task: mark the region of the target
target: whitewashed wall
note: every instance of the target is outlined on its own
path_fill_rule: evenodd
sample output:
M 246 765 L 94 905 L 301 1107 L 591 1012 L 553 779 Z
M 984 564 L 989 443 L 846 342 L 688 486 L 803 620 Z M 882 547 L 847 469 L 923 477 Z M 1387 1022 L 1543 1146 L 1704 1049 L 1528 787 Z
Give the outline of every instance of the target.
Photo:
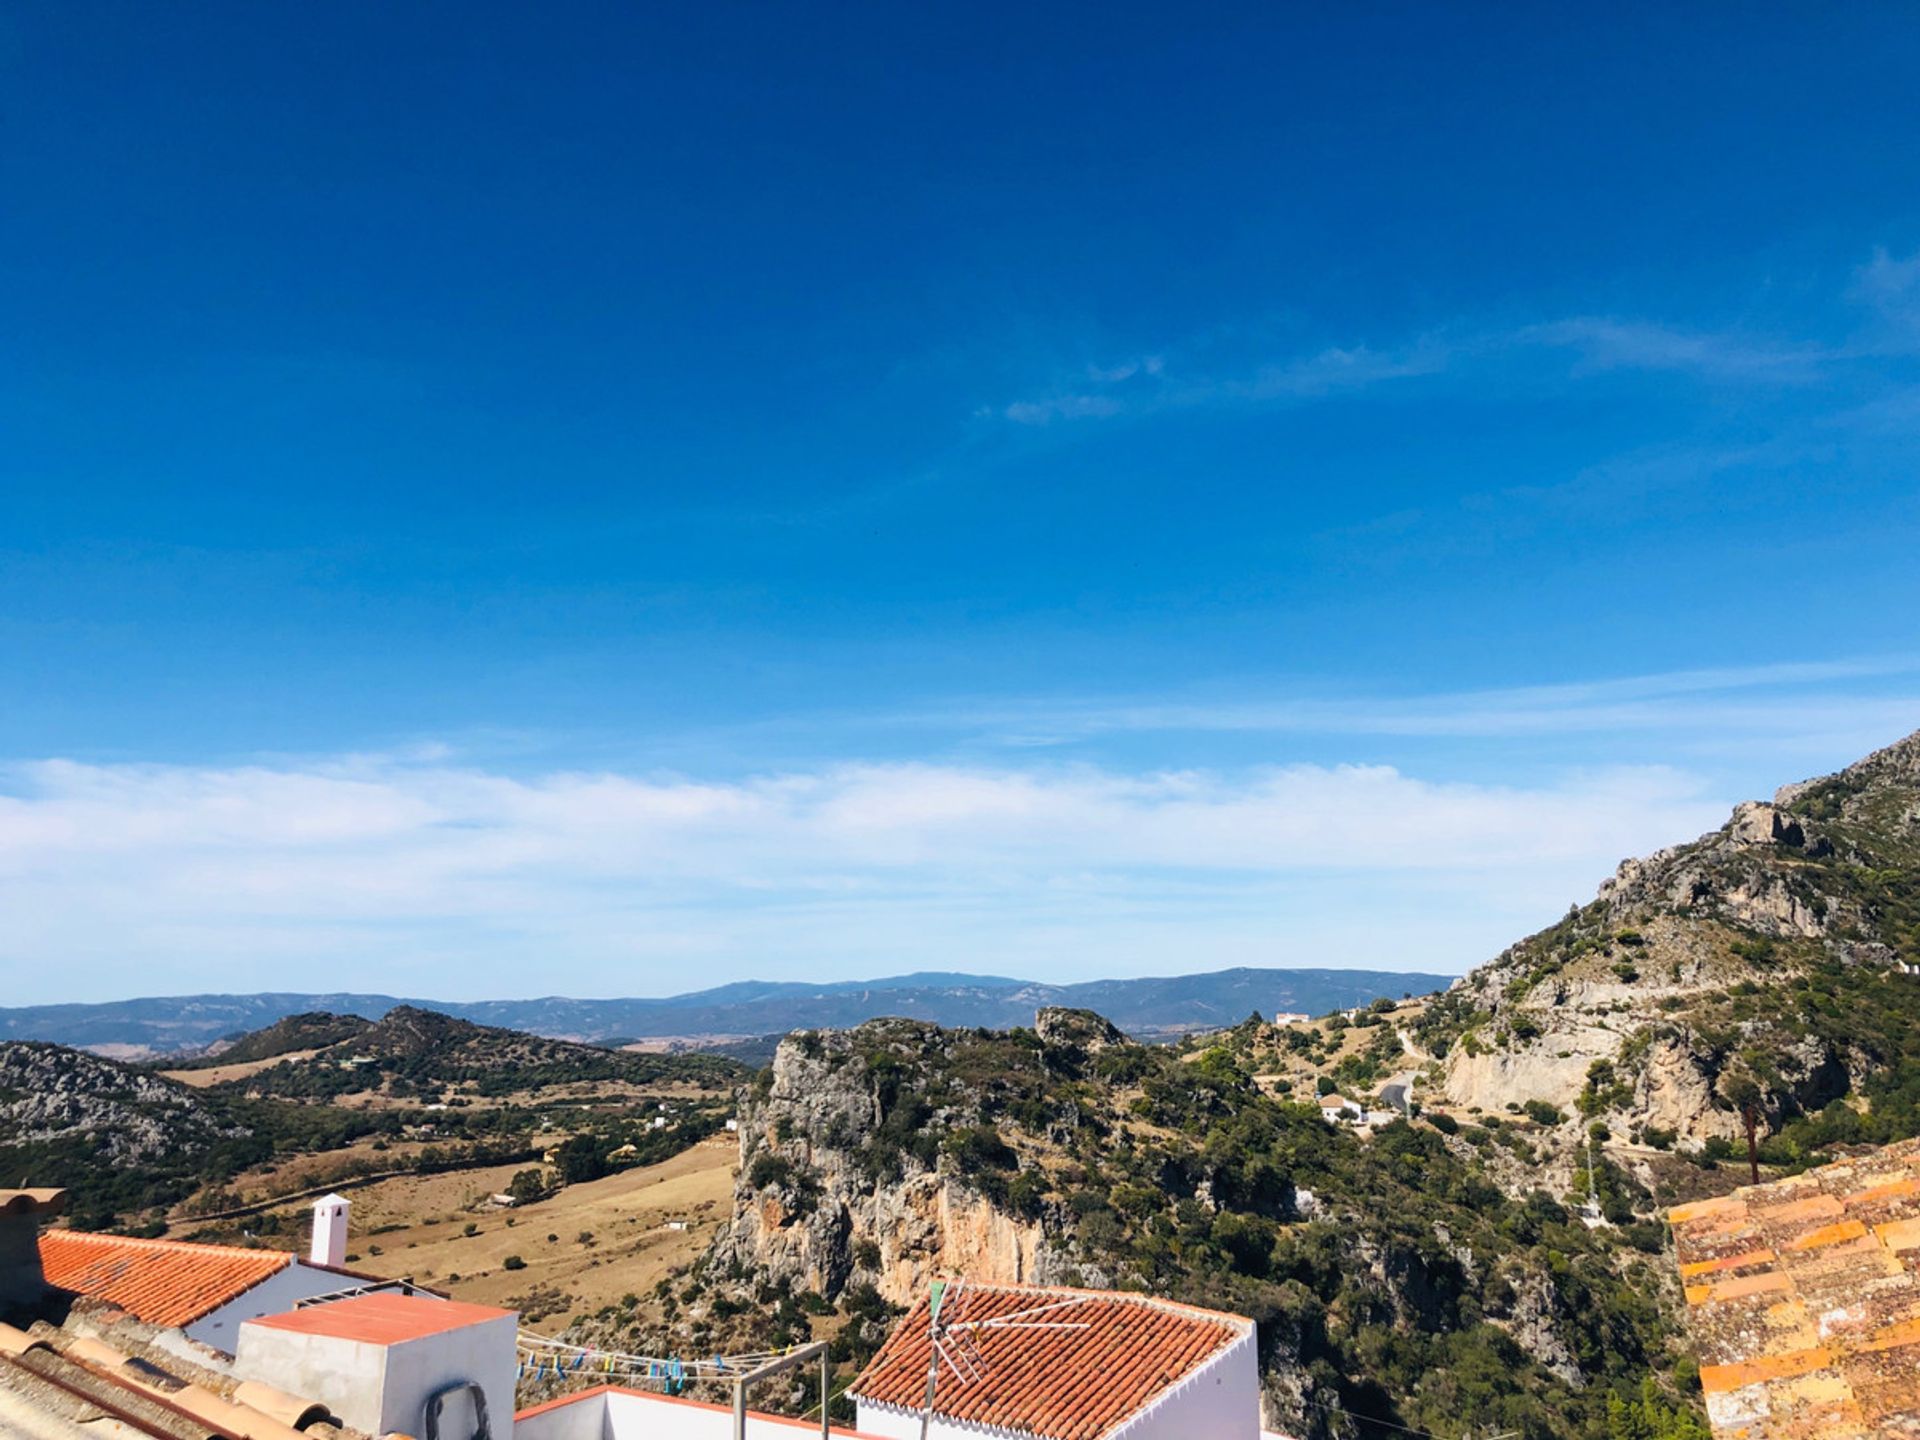
M 454 1329 L 384 1344 L 251 1324 L 241 1326 L 235 1374 L 322 1402 L 347 1425 L 373 1435 L 423 1433 L 425 1403 L 432 1394 L 448 1385 L 468 1380 L 481 1386 L 495 1440 L 503 1440 L 510 1434 L 516 1370 L 517 1316 L 505 1314 Z M 472 1435 L 475 1423 L 468 1396 L 458 1395 L 446 1401 L 441 1433 L 451 1436 Z
M 734 1440 L 733 1419 L 730 1407 L 639 1391 L 610 1390 L 591 1392 L 575 1400 L 550 1407 L 536 1407 L 516 1417 L 513 1440 Z M 818 1420 L 808 1421 L 749 1412 L 747 1430 L 748 1440 L 812 1440 L 820 1434 Z M 835 1426 L 830 1433 L 835 1440 L 876 1440 L 857 1431 Z
M 359 1283 L 353 1277 L 315 1267 L 298 1258 L 226 1304 L 185 1328 L 188 1337 L 230 1355 L 235 1353 L 239 1328 L 246 1320 L 292 1311 L 299 1301 L 348 1289 Z
M 1110 1440 L 1184 1440 L 1205 1435 L 1210 1440 L 1260 1440 L 1259 1381 L 1255 1330 L 1249 1325 L 1247 1333 L 1132 1420 L 1113 1432 Z

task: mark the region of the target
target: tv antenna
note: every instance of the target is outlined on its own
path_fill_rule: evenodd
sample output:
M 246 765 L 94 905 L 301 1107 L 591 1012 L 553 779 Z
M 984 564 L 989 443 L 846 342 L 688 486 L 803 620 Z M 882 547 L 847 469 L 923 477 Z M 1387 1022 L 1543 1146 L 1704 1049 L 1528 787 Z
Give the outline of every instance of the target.
M 1086 1322 L 1037 1319 L 1082 1305 L 1091 1297 L 1077 1296 L 979 1320 L 960 1318 L 968 1292 L 964 1281 L 935 1281 L 930 1288 L 929 1311 L 929 1355 L 926 1392 L 919 1433 L 920 1440 L 928 1440 L 942 1363 L 964 1384 L 981 1379 L 988 1364 L 979 1347 L 979 1332 L 992 1330 L 1037 1331 L 1088 1330 Z
M 1606 1219 L 1599 1195 L 1599 1173 L 1595 1157 L 1595 1145 L 1593 1129 L 1589 1127 L 1586 1138 L 1588 1190 L 1586 1199 L 1581 1208 L 1583 1222 L 1589 1229 L 1610 1228 L 1610 1223 Z

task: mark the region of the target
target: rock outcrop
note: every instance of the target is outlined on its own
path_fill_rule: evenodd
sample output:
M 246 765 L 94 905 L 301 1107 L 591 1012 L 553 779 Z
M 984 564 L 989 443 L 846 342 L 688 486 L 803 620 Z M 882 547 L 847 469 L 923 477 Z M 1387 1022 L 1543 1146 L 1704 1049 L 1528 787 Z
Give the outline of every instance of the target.
M 937 1108 L 890 1085 L 895 1064 L 937 1056 L 950 1045 L 949 1033 L 922 1022 L 888 1019 L 847 1031 L 802 1032 L 781 1043 L 765 1080 L 740 1105 L 740 1161 L 732 1219 L 710 1259 L 832 1298 L 857 1281 L 872 1285 L 891 1303 L 909 1304 L 935 1276 L 962 1274 L 986 1283 L 1043 1283 L 1056 1279 L 1064 1268 L 1039 1222 L 1017 1218 L 960 1177 L 940 1172 L 935 1151 L 915 1139 L 979 1122 L 979 1094 L 956 1090 Z M 1094 1049 L 1126 1038 L 1099 1017 L 1078 1021 L 1086 1012 L 1050 1011 L 1041 1016 L 1046 1052 L 1064 1066 L 1078 1065 Z M 899 1124 L 903 1105 L 914 1116 L 911 1127 Z
M 223 1124 L 189 1089 L 141 1071 L 77 1050 L 40 1042 L 0 1042 L 0 1148 L 83 1140 L 106 1165 L 130 1167 L 201 1150 L 218 1139 L 246 1133 Z
M 1490 1113 L 1535 1101 L 1605 1121 L 1617 1134 L 1670 1134 L 1685 1146 L 1741 1135 L 1744 1121 L 1724 1093 L 1735 1054 L 1762 1055 L 1769 1118 L 1815 1109 L 1858 1086 L 1873 1058 L 1748 1019 L 1729 1031 L 1720 1001 L 1744 987 L 1780 987 L 1811 967 L 1826 964 L 1889 967 L 1920 952 L 1920 735 L 1912 736 L 1832 776 L 1783 787 L 1771 802 L 1742 803 L 1722 828 L 1691 842 L 1623 863 L 1592 901 L 1459 981 L 1429 1019 L 1424 1035 L 1446 1055 L 1437 1082 L 1447 1104 Z

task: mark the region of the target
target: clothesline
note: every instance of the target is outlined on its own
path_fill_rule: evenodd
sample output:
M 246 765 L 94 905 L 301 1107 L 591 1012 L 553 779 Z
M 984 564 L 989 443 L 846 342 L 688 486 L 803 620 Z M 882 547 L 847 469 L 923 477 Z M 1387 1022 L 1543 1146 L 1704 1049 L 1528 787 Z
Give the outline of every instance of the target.
M 618 1375 L 642 1378 L 664 1384 L 675 1391 L 696 1380 L 735 1380 L 764 1364 L 791 1353 L 795 1346 L 776 1351 L 694 1357 L 638 1355 L 567 1342 L 521 1331 L 517 1338 L 519 1365 L 516 1378 L 563 1377 L 574 1373 Z

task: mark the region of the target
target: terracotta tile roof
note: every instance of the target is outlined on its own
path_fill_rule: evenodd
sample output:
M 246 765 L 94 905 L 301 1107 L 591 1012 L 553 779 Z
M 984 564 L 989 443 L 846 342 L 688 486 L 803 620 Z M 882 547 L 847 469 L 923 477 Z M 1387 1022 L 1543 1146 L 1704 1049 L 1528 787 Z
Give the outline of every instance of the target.
M 1676 1209 L 1669 1213 L 1710 1420 L 1724 1440 L 1838 1440 L 1920 1431 L 1920 1143 L 1909 1140 L 1870 1155 Z
M 1056 1440 L 1100 1440 L 1252 1329 L 1252 1321 L 1133 1294 L 1033 1287 L 967 1287 L 942 1317 L 943 1325 L 974 1324 L 1073 1302 L 1031 1317 L 1033 1323 L 1085 1328 L 1030 1329 L 984 1328 L 969 1331 L 977 1345 L 978 1371 L 971 1381 L 942 1363 L 935 1411 L 948 1419 Z M 929 1308 L 925 1299 L 905 1317 L 849 1391 L 859 1400 L 916 1412 L 924 1402 L 929 1352 Z
M 381 1291 L 249 1320 L 250 1325 L 387 1346 L 516 1314 L 512 1311 L 464 1302 L 426 1298 Z
M 295 1257 L 286 1252 L 123 1237 L 57 1229 L 40 1234 L 39 1249 L 45 1278 L 51 1285 L 115 1305 L 142 1320 L 161 1326 L 185 1326 L 207 1315 L 289 1265 Z
M 26 1333 L 0 1323 L 0 1435 L 24 1434 L 82 1440 L 105 1431 L 148 1440 L 205 1440 L 209 1436 L 244 1436 L 251 1440 L 309 1440 L 296 1425 L 332 1418 L 323 1405 L 250 1383 L 239 1384 L 172 1351 L 155 1351 L 152 1331 L 129 1348 L 110 1326 L 112 1341 L 96 1336 L 79 1336 L 41 1323 Z M 341 1440 L 358 1440 L 355 1433 L 334 1427 Z

